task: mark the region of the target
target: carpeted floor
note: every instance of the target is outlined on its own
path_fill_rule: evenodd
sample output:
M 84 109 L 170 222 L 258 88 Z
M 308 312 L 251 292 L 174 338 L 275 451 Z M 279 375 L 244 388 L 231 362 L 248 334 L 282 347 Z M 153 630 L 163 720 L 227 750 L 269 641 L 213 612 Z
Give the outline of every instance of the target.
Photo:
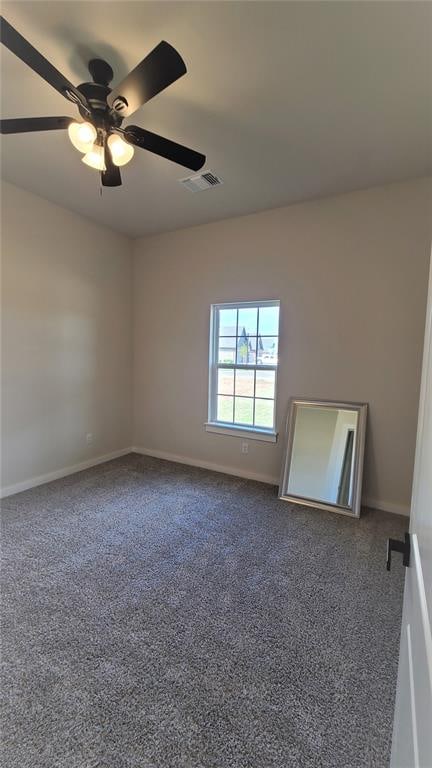
M 3 500 L 3 767 L 8 768 L 381 768 L 388 765 L 402 602 L 403 568 L 397 556 L 390 574 L 385 571 L 385 538 L 402 536 L 408 521 L 390 514 L 368 512 L 358 521 L 281 502 L 269 486 L 132 454 L 93 469 Z

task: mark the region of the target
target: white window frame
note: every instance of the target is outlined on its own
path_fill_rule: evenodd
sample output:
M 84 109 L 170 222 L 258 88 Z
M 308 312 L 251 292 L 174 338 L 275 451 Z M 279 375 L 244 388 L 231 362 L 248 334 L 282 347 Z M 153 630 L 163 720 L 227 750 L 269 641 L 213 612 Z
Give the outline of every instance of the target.
M 270 442 L 276 442 L 277 438 L 276 425 L 276 411 L 277 385 L 280 351 L 278 343 L 278 361 L 276 365 L 249 364 L 225 363 L 219 364 L 217 359 L 219 330 L 219 311 L 225 309 L 261 308 L 277 306 L 280 311 L 280 300 L 261 300 L 259 301 L 242 301 L 226 303 L 212 304 L 210 314 L 209 374 L 208 420 L 205 425 L 206 431 L 216 433 Z M 275 375 L 274 407 L 273 412 L 273 427 L 269 428 L 230 423 L 217 420 L 217 391 L 218 371 L 219 367 L 235 370 L 253 370 L 263 371 L 267 370 L 274 371 Z M 280 314 L 279 312 L 278 341 L 280 336 Z

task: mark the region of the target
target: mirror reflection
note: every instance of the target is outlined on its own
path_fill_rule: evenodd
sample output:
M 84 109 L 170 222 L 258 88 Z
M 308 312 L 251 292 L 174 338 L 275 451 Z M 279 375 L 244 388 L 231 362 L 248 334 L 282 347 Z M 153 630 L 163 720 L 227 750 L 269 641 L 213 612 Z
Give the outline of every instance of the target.
M 347 507 L 352 505 L 354 454 L 358 417 L 358 411 L 302 405 L 297 408 L 293 440 L 291 463 L 288 486 L 288 494 L 312 499 Z

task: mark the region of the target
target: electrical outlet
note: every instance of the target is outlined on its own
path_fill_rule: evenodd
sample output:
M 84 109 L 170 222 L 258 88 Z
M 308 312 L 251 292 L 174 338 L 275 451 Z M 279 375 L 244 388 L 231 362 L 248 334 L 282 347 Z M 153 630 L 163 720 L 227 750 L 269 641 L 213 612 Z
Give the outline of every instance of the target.
M 86 436 L 86 441 L 87 445 L 91 445 L 93 441 L 93 434 L 91 433 L 87 433 Z
M 248 442 L 243 441 L 241 444 L 241 452 L 244 454 L 248 454 Z

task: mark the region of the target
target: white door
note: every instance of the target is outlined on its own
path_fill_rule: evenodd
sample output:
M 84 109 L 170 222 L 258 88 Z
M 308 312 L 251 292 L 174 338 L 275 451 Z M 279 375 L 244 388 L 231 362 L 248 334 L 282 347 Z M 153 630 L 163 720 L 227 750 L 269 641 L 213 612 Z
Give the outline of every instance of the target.
M 410 527 L 410 541 L 411 545 L 410 564 L 406 572 L 399 665 L 391 762 L 391 768 L 432 768 L 432 642 L 431 629 L 432 607 L 432 265 L 431 261 L 419 414 Z

